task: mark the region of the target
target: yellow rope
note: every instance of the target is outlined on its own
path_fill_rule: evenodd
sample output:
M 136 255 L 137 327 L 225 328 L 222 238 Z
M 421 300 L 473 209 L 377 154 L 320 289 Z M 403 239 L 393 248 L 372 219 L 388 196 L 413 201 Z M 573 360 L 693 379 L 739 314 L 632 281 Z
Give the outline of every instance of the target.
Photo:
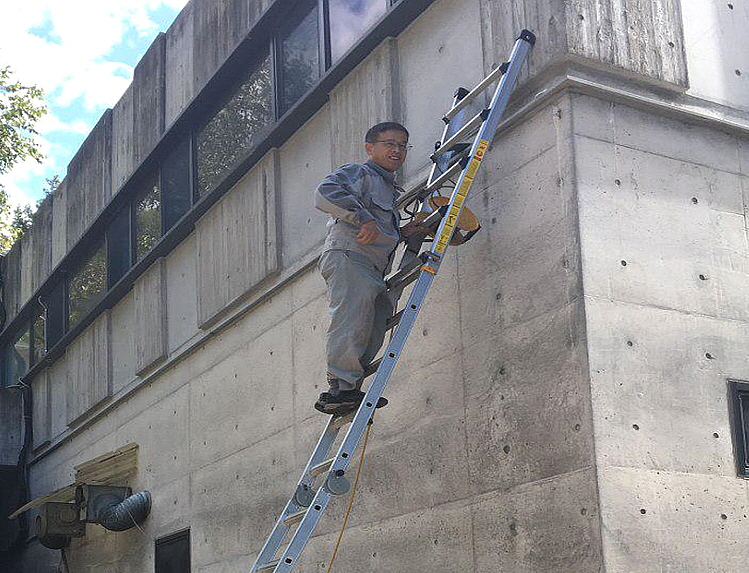
M 347 523 L 353 504 L 358 482 L 362 468 L 369 435 L 374 418 L 374 412 L 371 421 L 367 426 L 365 434 L 357 470 L 353 484 L 351 494 L 344 517 L 341 529 L 334 548 L 326 573 L 330 573 L 332 569 Z

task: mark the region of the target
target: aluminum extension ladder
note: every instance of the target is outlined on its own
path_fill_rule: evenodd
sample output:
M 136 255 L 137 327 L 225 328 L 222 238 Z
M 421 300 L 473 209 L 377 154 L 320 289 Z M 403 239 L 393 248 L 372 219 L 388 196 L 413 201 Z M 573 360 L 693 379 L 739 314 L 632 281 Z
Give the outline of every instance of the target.
M 423 224 L 429 226 L 440 221 L 431 248 L 404 265 L 386 280 L 387 290 L 399 292 L 407 285 L 417 281 L 403 310 L 390 319 L 388 326 L 395 329 L 382 357 L 371 364 L 364 375 L 374 377 L 358 410 L 342 417 L 331 416 L 302 474 L 294 493 L 287 503 L 249 573 L 286 573 L 292 570 L 327 506 L 332 496 L 344 494 L 350 489 L 346 470 L 396 364 L 453 235 L 464 203 L 486 151 L 494 136 L 524 61 L 535 41 L 534 33 L 524 29 L 515 42 L 509 61 L 494 70 L 471 91 L 461 88 L 456 92 L 453 106 L 442 119 L 446 124 L 442 137 L 431 157 L 434 163 L 426 185 L 399 198 L 399 206 L 423 200 L 459 174 L 448 205 L 430 215 Z M 467 121 L 463 119 L 469 103 L 500 77 L 489 108 L 483 110 Z M 341 428 L 351 423 L 336 453 L 330 458 L 330 450 Z M 287 536 L 297 526 L 281 555 L 277 556 Z M 315 483 L 320 477 L 323 482 L 315 489 Z M 470 146 L 465 141 L 475 135 Z

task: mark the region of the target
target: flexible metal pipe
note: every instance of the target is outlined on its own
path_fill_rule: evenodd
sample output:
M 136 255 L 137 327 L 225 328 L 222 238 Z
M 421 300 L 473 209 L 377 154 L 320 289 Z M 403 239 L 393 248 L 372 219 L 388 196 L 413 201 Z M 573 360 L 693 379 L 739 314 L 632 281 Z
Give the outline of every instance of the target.
M 111 505 L 100 510 L 98 514 L 98 522 L 107 529 L 113 531 L 123 531 L 143 522 L 149 514 L 151 509 L 151 497 L 149 491 L 142 491 L 126 498 L 122 502 Z

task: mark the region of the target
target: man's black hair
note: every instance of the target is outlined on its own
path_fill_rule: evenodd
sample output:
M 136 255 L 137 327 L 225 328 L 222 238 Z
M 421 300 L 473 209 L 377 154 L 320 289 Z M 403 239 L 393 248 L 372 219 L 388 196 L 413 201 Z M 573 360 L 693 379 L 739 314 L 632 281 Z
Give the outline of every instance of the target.
M 365 136 L 365 142 L 370 143 L 374 143 L 377 141 L 380 134 L 386 131 L 398 131 L 404 133 L 408 141 L 409 136 L 409 132 L 404 126 L 396 122 L 383 122 L 371 127 L 367 132 Z

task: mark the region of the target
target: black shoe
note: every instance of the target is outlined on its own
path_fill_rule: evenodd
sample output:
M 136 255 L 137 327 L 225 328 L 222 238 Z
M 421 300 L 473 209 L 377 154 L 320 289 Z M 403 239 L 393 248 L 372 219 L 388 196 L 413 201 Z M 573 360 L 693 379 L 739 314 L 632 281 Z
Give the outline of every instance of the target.
M 350 390 L 340 391 L 335 395 L 328 392 L 321 393 L 314 406 L 316 410 L 329 415 L 340 416 L 347 414 L 357 409 L 366 395 L 360 390 L 354 389 Z M 388 400 L 380 396 L 376 408 L 384 407 L 388 404 Z

